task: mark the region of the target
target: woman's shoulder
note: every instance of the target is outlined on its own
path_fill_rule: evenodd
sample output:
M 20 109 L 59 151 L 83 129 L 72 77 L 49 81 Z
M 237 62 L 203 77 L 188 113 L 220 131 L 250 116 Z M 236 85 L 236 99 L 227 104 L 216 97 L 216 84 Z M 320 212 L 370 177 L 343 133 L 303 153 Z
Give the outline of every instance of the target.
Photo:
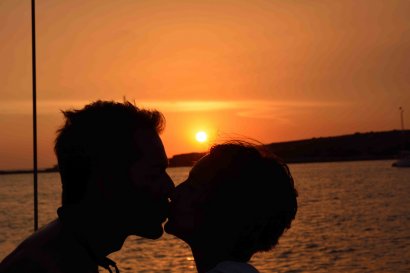
M 219 263 L 216 267 L 207 272 L 208 273 L 259 273 L 259 272 L 256 268 L 251 265 L 247 263 L 231 261 L 226 261 Z

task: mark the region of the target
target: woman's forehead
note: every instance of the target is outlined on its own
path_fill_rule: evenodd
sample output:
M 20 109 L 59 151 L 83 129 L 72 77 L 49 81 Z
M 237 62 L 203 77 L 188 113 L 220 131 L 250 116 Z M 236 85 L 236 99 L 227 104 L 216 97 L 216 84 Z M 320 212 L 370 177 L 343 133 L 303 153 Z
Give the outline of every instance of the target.
M 216 175 L 224 170 L 228 166 L 229 162 L 228 158 L 219 157 L 217 158 L 211 155 L 206 155 L 198 161 L 190 171 L 190 177 L 192 178 L 193 182 L 197 184 L 208 183 L 213 180 Z

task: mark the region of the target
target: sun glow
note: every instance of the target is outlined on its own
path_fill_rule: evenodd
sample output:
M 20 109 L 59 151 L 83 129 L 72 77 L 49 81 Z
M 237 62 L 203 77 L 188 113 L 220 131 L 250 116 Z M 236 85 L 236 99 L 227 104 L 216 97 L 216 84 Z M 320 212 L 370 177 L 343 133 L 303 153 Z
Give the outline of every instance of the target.
M 207 134 L 205 133 L 207 132 L 201 131 L 200 131 L 196 133 L 196 140 L 201 143 L 205 142 L 208 138 Z

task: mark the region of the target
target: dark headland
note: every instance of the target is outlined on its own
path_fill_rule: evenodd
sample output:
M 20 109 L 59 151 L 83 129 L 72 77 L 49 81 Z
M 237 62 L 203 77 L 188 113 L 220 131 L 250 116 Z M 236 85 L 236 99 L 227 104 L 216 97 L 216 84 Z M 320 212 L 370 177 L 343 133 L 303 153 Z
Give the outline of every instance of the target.
M 392 159 L 396 159 L 402 150 L 410 150 L 410 130 L 399 131 L 394 129 L 393 131 L 358 133 L 347 135 L 328 137 L 323 137 L 301 140 L 273 143 L 265 145 L 265 148 L 271 151 L 287 163 L 329 162 L 340 161 L 375 160 Z M 205 154 L 203 153 L 188 153 L 173 156 L 169 161 L 171 167 L 191 166 L 200 158 Z
M 328 137 L 321 137 L 302 140 L 291 141 L 266 144 L 265 148 L 271 151 L 288 163 L 328 162 L 339 161 L 373 160 L 396 159 L 402 150 L 410 150 L 410 130 L 395 130 L 391 131 L 358 133 L 347 135 Z M 175 155 L 169 159 L 169 167 L 187 167 L 191 166 L 205 154 L 203 153 L 187 153 Z M 1 174 L 32 173 L 32 170 L 11 170 L 9 171 L 0 171 Z M 55 166 L 51 168 L 42 169 L 38 172 L 57 172 L 58 168 Z

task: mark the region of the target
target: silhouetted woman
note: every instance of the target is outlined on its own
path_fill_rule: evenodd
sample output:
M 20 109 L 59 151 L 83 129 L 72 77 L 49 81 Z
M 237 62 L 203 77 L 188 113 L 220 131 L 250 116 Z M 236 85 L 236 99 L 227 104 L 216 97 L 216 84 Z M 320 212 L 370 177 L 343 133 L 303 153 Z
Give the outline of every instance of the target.
M 191 248 L 196 264 L 199 273 L 250 273 L 259 272 L 248 262 L 256 252 L 269 250 L 276 245 L 284 230 L 290 228 L 291 221 L 295 218 L 297 207 L 297 195 L 291 175 L 287 166 L 274 156 L 261 152 L 257 147 L 250 144 L 239 142 L 233 142 L 214 146 L 207 155 L 197 162 L 191 171 L 187 180 L 178 186 L 172 196 L 170 216 L 165 228 L 167 232 L 176 236 L 185 241 Z

